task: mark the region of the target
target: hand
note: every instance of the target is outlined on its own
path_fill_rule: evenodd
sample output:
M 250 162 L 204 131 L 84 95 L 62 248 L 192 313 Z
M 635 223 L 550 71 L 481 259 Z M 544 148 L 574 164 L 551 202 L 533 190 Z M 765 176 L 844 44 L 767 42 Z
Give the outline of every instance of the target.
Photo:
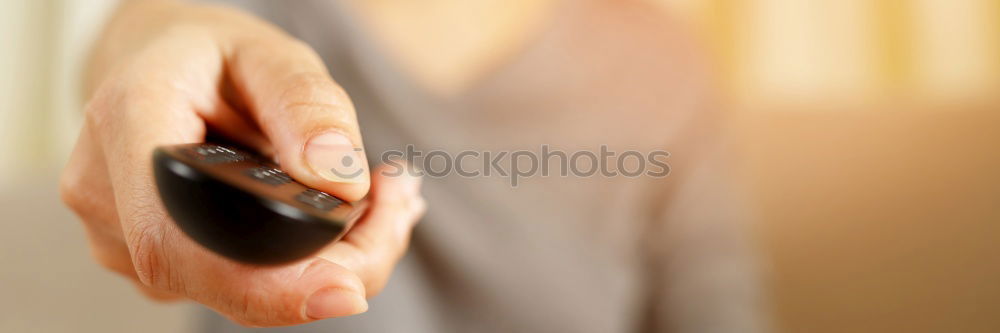
M 362 144 L 353 107 L 346 93 L 331 78 L 319 57 L 307 46 L 263 22 L 233 10 L 168 2 L 131 2 L 124 5 L 106 29 L 92 59 L 89 78 L 94 87 L 86 108 L 86 121 L 61 181 L 62 199 L 83 219 L 95 259 L 107 268 L 131 278 L 145 294 L 157 299 L 187 298 L 202 303 L 237 322 L 249 326 L 294 325 L 325 318 L 357 314 L 367 310 L 366 298 L 379 293 L 407 246 L 411 228 L 425 210 L 417 178 L 409 176 L 388 177 L 380 169 L 369 173 L 364 155 L 353 150 Z M 371 205 L 369 211 L 341 241 L 332 244 L 312 258 L 281 267 L 257 267 L 230 261 L 206 250 L 183 235 L 169 219 L 156 193 L 150 155 L 156 146 L 203 141 L 208 129 L 274 156 L 291 176 L 307 185 L 349 200 L 358 200 L 368 192 L 371 178 Z M 339 172 L 345 157 L 353 158 L 360 172 Z

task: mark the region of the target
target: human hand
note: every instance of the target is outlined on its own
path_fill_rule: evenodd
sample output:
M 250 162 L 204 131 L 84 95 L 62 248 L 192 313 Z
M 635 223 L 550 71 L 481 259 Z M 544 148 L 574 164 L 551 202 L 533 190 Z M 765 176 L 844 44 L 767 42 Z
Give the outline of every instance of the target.
M 86 107 L 86 121 L 61 181 L 62 199 L 80 216 L 85 225 L 95 259 L 105 267 L 132 279 L 145 294 L 160 300 L 187 298 L 203 304 L 237 322 L 249 326 L 275 326 L 300 324 L 319 319 L 357 314 L 367 309 L 366 299 L 382 290 L 394 266 L 405 251 L 412 227 L 426 207 L 419 193 L 419 179 L 408 175 L 390 177 L 382 168 L 369 173 L 364 155 L 354 149 L 362 144 L 353 107 L 347 94 L 330 78 L 324 64 L 312 49 L 264 22 L 231 9 L 166 2 L 126 3 L 106 30 L 90 65 L 93 89 Z M 252 266 L 231 261 L 210 252 L 185 236 L 170 220 L 158 198 L 152 171 L 152 150 L 158 146 L 203 141 L 209 130 L 275 157 L 285 171 L 303 184 L 351 201 L 364 197 L 371 186 L 371 208 L 342 239 L 319 252 L 316 256 L 285 266 Z M 345 166 L 345 157 L 355 162 Z M 346 167 L 359 169 L 336 172 Z

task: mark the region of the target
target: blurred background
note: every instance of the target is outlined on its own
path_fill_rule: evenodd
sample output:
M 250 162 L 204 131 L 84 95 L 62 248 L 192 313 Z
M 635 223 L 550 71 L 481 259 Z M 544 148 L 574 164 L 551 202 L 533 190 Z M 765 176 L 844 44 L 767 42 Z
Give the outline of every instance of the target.
M 773 0 L 647 0 L 672 13 L 705 41 L 723 78 L 727 124 L 736 137 L 740 175 L 750 187 L 758 221 L 753 227 L 762 258 L 775 329 L 781 332 L 1000 332 L 1000 171 L 1000 0 L 855 0 L 823 1 Z M 58 200 L 56 182 L 81 120 L 80 74 L 87 48 L 116 1 L 37 0 L 0 2 L 0 76 L 0 248 L 0 332 L 122 331 L 177 332 L 192 326 L 194 310 L 189 304 L 159 305 L 144 300 L 126 281 L 100 269 L 90 258 L 82 228 Z

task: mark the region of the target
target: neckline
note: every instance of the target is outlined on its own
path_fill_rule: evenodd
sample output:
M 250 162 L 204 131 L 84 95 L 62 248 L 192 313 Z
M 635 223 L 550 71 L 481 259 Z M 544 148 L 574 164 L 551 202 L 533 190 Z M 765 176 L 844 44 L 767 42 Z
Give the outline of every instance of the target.
M 351 47 L 351 54 L 362 71 L 379 82 L 373 85 L 372 89 L 404 89 L 410 93 L 412 97 L 418 97 L 434 104 L 439 104 L 456 99 L 470 93 L 498 74 L 512 66 L 529 52 L 539 46 L 544 37 L 554 29 L 560 18 L 560 13 L 566 12 L 569 0 L 556 0 L 544 16 L 541 24 L 510 49 L 507 56 L 501 57 L 480 74 L 471 79 L 460 88 L 452 91 L 437 91 L 423 84 L 420 79 L 415 77 L 413 72 L 404 68 L 404 64 L 392 57 L 389 48 L 376 37 L 374 33 L 365 27 L 365 23 L 348 4 L 336 2 L 342 17 L 350 31 L 346 38 Z

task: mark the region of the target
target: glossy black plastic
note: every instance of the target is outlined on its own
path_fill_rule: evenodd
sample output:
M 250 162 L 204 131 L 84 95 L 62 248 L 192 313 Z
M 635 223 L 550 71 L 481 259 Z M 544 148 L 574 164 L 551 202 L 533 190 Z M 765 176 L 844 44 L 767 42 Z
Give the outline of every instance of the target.
M 290 262 L 306 257 L 341 237 L 361 214 L 364 209 L 364 202 L 348 203 L 293 181 L 273 164 L 260 157 L 235 148 L 209 144 L 192 144 L 161 147 L 154 152 L 154 172 L 160 196 L 169 214 L 184 233 L 201 245 L 219 254 L 238 261 L 255 264 L 278 264 Z M 225 152 L 211 156 L 207 152 Z

